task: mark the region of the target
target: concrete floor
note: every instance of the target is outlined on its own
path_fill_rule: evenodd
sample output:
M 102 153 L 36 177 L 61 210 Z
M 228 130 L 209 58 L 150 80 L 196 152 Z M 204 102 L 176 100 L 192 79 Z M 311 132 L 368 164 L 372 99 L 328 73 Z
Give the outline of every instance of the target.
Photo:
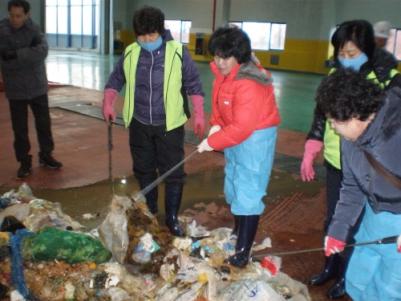
M 48 75 L 50 81 L 67 85 L 50 88 L 50 101 L 53 133 L 56 146 L 55 157 L 63 162 L 64 166 L 61 171 L 50 171 L 39 167 L 37 163 L 37 143 L 33 123 L 30 127 L 30 135 L 35 163 L 32 176 L 25 180 L 32 188 L 36 196 L 61 203 L 64 211 L 85 224 L 81 214 L 90 212 L 99 214 L 99 221 L 106 214 L 111 195 L 111 187 L 108 175 L 107 128 L 105 123 L 99 118 L 103 86 L 117 58 L 92 54 L 52 51 L 47 59 Z M 324 215 L 324 194 L 322 165 L 318 166 L 319 180 L 312 183 L 302 183 L 299 178 L 299 167 L 305 139 L 305 133 L 309 128 L 314 104 L 313 97 L 321 76 L 315 75 L 273 71 L 276 96 L 283 122 L 280 127 L 274 169 L 266 200 L 267 208 L 261 219 L 257 240 L 270 236 L 273 242 L 273 251 L 294 250 L 321 246 Z M 183 214 L 190 215 L 210 228 L 231 225 L 232 219 L 224 203 L 223 186 L 223 173 L 224 159 L 222 154 L 213 152 L 194 156 L 185 166 L 188 176 L 184 194 Z M 4 93 L 0 92 L 0 125 L 2 129 L 2 148 L 0 152 L 0 193 L 22 184 L 15 177 L 18 166 L 12 148 L 12 134 L 8 106 Z M 136 182 L 132 177 L 131 160 L 129 153 L 127 131 L 119 126 L 113 126 L 113 168 L 114 188 L 119 193 L 131 193 L 138 190 Z M 296 279 L 306 283 L 310 276 L 320 270 L 324 255 L 320 253 L 310 253 L 305 255 L 283 257 L 283 270 Z M 212 79 L 207 63 L 198 64 L 206 95 L 205 111 L 210 111 L 209 98 Z M 64 109 L 66 104 L 73 105 L 78 102 L 91 106 L 92 117 Z M 325 294 L 326 286 L 318 288 L 309 287 L 313 300 L 327 300 Z M 186 149 L 186 154 L 194 152 L 197 142 L 188 126 Z M 122 179 L 128 180 L 126 185 L 121 184 Z M 85 222 L 88 227 L 95 225 Z

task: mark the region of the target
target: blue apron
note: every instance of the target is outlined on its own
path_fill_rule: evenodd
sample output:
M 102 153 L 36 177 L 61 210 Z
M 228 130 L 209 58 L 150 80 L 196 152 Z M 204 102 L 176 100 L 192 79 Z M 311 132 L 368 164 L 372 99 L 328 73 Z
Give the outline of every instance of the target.
M 397 253 L 397 245 L 394 243 L 383 245 L 371 245 L 356 247 L 350 259 L 346 274 L 346 290 L 353 300 L 358 301 L 367 301 L 371 300 L 390 301 L 401 300 L 401 253 Z M 365 208 L 365 212 L 359 229 L 355 237 L 356 242 L 370 241 L 383 238 L 389 236 L 399 235 L 401 232 L 401 214 L 393 214 L 389 212 L 383 212 L 375 213 L 372 209 L 368 202 Z
M 224 152 L 226 162 L 225 169 L 224 191 L 226 200 L 231 207 L 231 212 L 235 215 L 260 215 L 263 213 L 265 206 L 262 199 L 265 194 L 268 185 L 273 164 L 277 134 L 277 126 L 253 132 L 251 136 L 241 143 L 232 147 L 226 148 Z

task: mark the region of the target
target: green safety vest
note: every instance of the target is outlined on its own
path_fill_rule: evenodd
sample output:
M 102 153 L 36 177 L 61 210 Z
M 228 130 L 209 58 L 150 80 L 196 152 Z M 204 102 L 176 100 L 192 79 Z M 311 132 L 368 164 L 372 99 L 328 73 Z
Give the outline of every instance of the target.
M 324 138 L 324 156 L 325 160 L 329 162 L 330 164 L 338 169 L 341 169 L 340 144 L 340 138 L 338 134 L 332 129 L 328 121 L 326 119 Z M 390 73 L 389 79 L 384 82 L 380 82 L 377 77 L 374 71 L 372 71 L 367 75 L 367 79 L 373 82 L 383 89 L 388 86 L 393 78 L 399 73 L 397 69 L 392 69 Z M 329 74 L 333 73 L 336 69 L 335 68 L 330 70 Z
M 166 130 L 169 131 L 182 125 L 188 120 L 184 110 L 184 103 L 183 96 L 181 92 L 182 84 L 182 44 L 172 40 L 166 43 L 164 67 L 164 76 L 163 93 L 164 105 L 166 116 Z M 136 73 L 137 65 L 141 48 L 139 44 L 135 42 L 127 47 L 124 53 L 124 59 L 123 68 L 126 81 L 125 96 L 123 110 L 123 118 L 125 127 L 129 127 L 134 113 L 134 101 L 136 82 Z

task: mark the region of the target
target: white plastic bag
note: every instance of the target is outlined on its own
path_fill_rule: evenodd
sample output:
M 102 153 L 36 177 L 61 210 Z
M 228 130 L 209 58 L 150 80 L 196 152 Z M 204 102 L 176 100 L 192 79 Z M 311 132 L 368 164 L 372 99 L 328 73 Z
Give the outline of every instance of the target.
M 222 291 L 219 295 L 218 300 L 221 301 L 267 301 L 285 301 L 285 299 L 275 292 L 275 290 L 267 283 L 265 281 L 252 279 L 245 279 L 237 281 L 231 284 Z
M 118 196 L 114 196 L 110 207 L 110 211 L 103 222 L 99 228 L 99 235 L 101 240 L 107 249 L 112 253 L 114 258 L 120 263 L 124 263 L 124 262 L 129 244 L 129 240 L 127 227 L 128 223 L 127 215 L 126 213 L 128 209 L 132 207 L 131 200 L 127 197 Z

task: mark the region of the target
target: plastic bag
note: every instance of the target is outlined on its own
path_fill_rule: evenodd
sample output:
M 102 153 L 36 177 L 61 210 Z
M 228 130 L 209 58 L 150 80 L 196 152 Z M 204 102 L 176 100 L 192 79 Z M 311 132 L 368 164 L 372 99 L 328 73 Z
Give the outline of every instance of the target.
M 135 262 L 143 264 L 149 262 L 151 259 L 151 254 L 159 250 L 160 246 L 153 239 L 152 235 L 149 233 L 145 233 L 140 239 L 140 240 L 134 251 L 132 258 Z
M 260 280 L 250 279 L 244 279 L 238 281 L 231 284 L 222 291 L 219 296 L 218 300 L 223 301 L 267 301 L 265 300 L 274 301 L 285 301 L 285 299 L 277 293 L 275 291 L 269 284 L 264 281 Z
M 114 258 L 120 263 L 124 263 L 126 256 L 129 244 L 128 232 L 127 227 L 128 221 L 126 211 L 132 207 L 131 201 L 128 197 L 114 196 L 110 207 L 110 211 L 103 222 L 99 228 L 99 235 L 101 240 L 109 251 L 112 253 Z
M 85 234 L 62 230 L 54 228 L 45 228 L 37 233 L 24 239 L 22 246 L 22 252 L 25 259 L 36 261 L 41 260 L 49 261 L 57 259 L 58 260 L 62 260 L 70 264 L 82 262 L 91 262 L 102 263 L 108 261 L 111 257 L 110 253 L 100 242 Z
M 133 299 L 128 295 L 128 293 L 127 292 L 120 288 L 116 287 L 109 288 L 107 292 L 111 299 L 111 301 L 129 301 Z
M 28 216 L 24 219 L 22 221 L 27 228 L 32 231 L 36 232 L 46 227 L 56 227 L 64 230 L 68 229 L 79 230 L 85 227 L 73 219 L 62 211 L 60 203 L 47 201 L 42 199 L 34 199 L 29 202 L 30 211 Z

